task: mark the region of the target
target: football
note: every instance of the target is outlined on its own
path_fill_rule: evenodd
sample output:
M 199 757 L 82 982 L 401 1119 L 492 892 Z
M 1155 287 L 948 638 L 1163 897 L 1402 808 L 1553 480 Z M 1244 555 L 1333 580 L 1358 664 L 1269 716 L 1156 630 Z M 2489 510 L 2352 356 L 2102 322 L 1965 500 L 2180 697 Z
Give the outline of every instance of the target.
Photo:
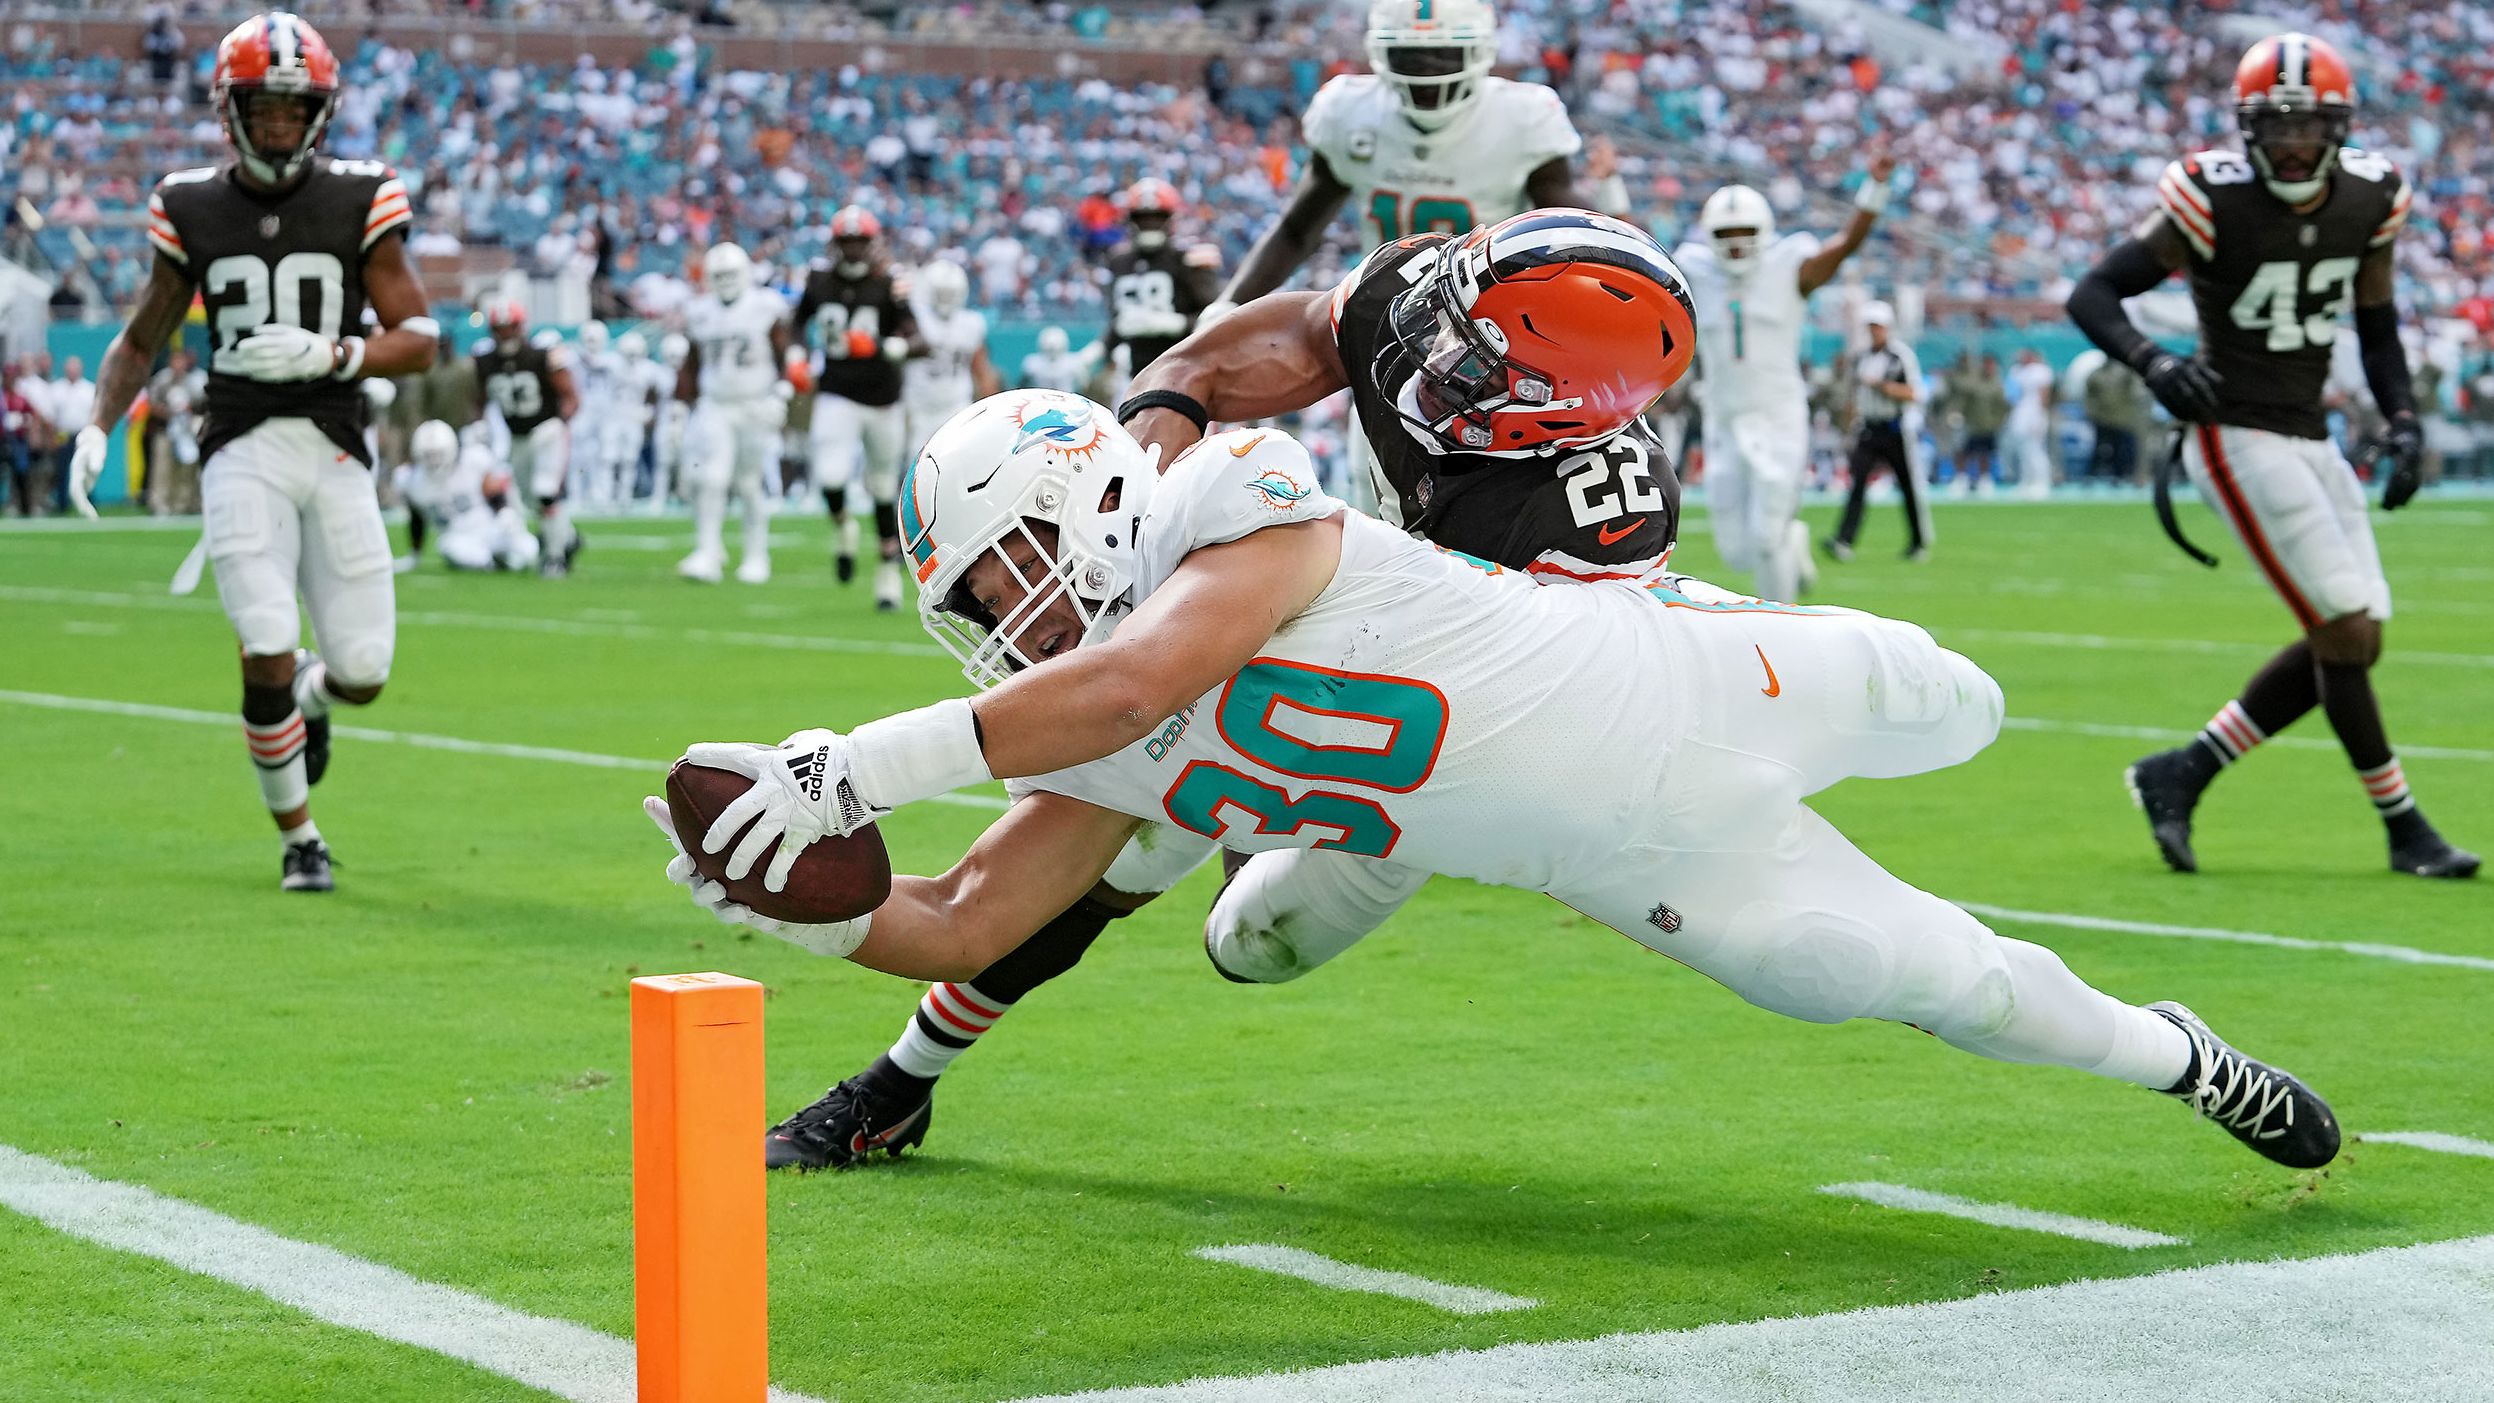
M 754 782 L 734 772 L 678 761 L 669 772 L 665 788 L 667 804 L 680 841 L 702 875 L 726 885 L 730 899 L 774 920 L 802 924 L 827 924 L 859 917 L 879 907 L 890 894 L 892 876 L 887 850 L 878 829 L 871 824 L 847 836 L 822 838 L 800 854 L 790 869 L 785 890 L 772 893 L 763 883 L 777 846 L 766 850 L 743 878 L 731 880 L 724 873 L 737 844 L 732 838 L 718 854 L 701 851 L 701 840 L 717 816 Z

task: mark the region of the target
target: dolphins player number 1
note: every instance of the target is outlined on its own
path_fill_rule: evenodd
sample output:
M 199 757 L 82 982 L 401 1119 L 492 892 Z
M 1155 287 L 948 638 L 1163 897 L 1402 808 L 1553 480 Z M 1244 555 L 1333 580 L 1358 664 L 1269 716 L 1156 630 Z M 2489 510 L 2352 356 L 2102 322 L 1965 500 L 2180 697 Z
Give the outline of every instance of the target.
M 1446 701 L 1436 687 L 1408 679 L 1338 671 L 1265 658 L 1241 670 L 1225 688 L 1213 719 L 1224 739 L 1243 756 L 1277 773 L 1390 793 L 1416 790 L 1432 771 L 1448 727 Z M 1197 760 L 1188 765 L 1164 797 L 1164 807 L 1177 824 L 1214 838 L 1228 830 L 1224 807 L 1254 817 L 1256 834 L 1295 835 L 1311 825 L 1337 831 L 1313 845 L 1383 859 L 1400 839 L 1400 827 L 1368 796 L 1321 789 L 1298 796 L 1215 761 Z M 1317 744 L 1275 723 L 1292 712 L 1303 719 L 1300 728 L 1347 721 L 1365 729 L 1361 738 L 1339 744 Z

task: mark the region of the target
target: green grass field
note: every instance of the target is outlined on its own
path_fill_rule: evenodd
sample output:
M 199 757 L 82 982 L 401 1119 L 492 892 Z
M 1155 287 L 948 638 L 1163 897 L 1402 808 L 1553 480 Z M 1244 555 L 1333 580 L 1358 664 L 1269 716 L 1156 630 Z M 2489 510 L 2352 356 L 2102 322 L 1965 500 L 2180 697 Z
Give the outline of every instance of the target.
M 770 1183 L 774 1380 L 819 1398 L 966 1402 L 1948 1298 L 2059 1282 L 2494 1233 L 2494 1161 L 2357 1143 L 2321 1175 L 2276 1170 L 2166 1100 L 2071 1072 L 1985 1064 L 1893 1025 L 1784 1022 L 1538 896 L 1441 881 L 1370 943 L 1296 985 L 1240 989 L 1206 969 L 1196 932 L 1212 884 L 1202 875 L 1108 935 L 1075 975 L 1031 998 L 943 1082 L 930 1143 L 899 1164 Z M 188 535 L 137 528 L 0 532 L 0 817 L 11 836 L 0 891 L 0 1143 L 541 1315 L 632 1334 L 626 984 L 634 974 L 721 968 L 768 984 L 770 1106 L 781 1115 L 864 1063 L 899 1031 L 917 988 L 710 923 L 660 878 L 663 850 L 636 809 L 684 743 L 853 724 L 963 687 L 915 624 L 832 587 L 812 516 L 792 520 L 771 586 L 695 589 L 672 578 L 682 523 L 605 523 L 574 579 L 402 577 L 396 674 L 380 704 L 345 724 L 647 761 L 641 769 L 344 738 L 314 809 L 342 864 L 334 897 L 286 897 L 237 731 L 233 642 L 211 594 L 166 596 Z M 2139 505 L 1944 506 L 1936 560 L 1899 563 L 1887 509 L 1862 563 L 1830 571 L 1817 597 L 1921 621 L 2003 681 L 2013 728 L 1971 765 L 1914 780 L 1840 786 L 1819 807 L 1893 871 L 1948 898 L 2018 909 L 2494 957 L 2485 886 L 2390 876 L 2375 819 L 2317 716 L 2225 777 L 2202 810 L 2200 878 L 2165 873 L 2119 783 L 2122 765 L 2154 744 L 2104 728 L 2195 729 L 2288 632 L 2289 620 L 2237 548 L 2210 574 L 2170 550 Z M 544 1399 L 498 1373 L 317 1321 L 257 1294 L 0 1212 L 0 1399 Z M 2347 1128 L 2494 1137 L 2493 969 L 2002 920 L 2122 998 L 2184 998 L 2232 1038 L 2301 1072 L 2332 1097 Z M 2377 520 L 2400 604 L 2379 686 L 2421 802 L 2458 842 L 2494 843 L 2494 662 L 2485 505 L 2460 500 Z M 1352 1263 L 1535 1298 L 1537 1308 L 1471 1317 L 1192 1258 L 1198 1247 L 1278 1243 Z M 1819 1186 L 1868 1179 L 2149 1228 L 2188 1242 L 2138 1251 L 1844 1201 Z M 901 868 L 939 869 L 985 820 L 976 808 L 925 806 L 885 824 Z M 220 724 L 62 708 L 61 697 L 219 714 Z M 1702 530 L 1678 557 L 1696 575 L 1721 574 Z

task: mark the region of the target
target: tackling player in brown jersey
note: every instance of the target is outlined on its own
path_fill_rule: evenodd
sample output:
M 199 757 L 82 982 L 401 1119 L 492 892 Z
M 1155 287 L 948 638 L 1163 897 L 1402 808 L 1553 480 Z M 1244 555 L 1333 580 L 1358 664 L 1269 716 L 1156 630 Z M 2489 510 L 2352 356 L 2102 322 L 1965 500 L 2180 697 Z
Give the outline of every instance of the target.
M 1657 577 L 1675 539 L 1679 485 L 1641 414 L 1690 365 L 1696 332 L 1680 272 L 1651 238 L 1621 221 L 1576 210 L 1535 210 L 1454 240 L 1435 234 L 1383 245 L 1335 290 L 1271 294 L 1200 330 L 1146 368 L 1120 415 L 1165 464 L 1200 440 L 1209 419 L 1244 420 L 1291 412 L 1348 388 L 1406 525 L 1438 546 L 1553 582 Z M 934 984 L 887 1053 L 766 1134 L 769 1167 L 839 1168 L 922 1143 L 931 1119 L 931 1089 L 945 1068 L 1032 990 L 1071 969 L 1108 925 L 1174 885 L 1216 849 L 1192 833 L 1156 827 L 1139 834 L 1090 893 L 972 980 Z M 1255 949 L 1206 947 L 1218 972 L 1241 983 L 1286 980 L 1331 958 L 1383 923 L 1428 877 L 1341 854 L 1319 854 L 1294 868 L 1294 881 L 1258 893 Z
M 2473 877 L 2480 859 L 2447 843 L 2418 809 L 2387 737 L 2368 672 L 2379 656 L 2391 600 L 2355 473 L 2328 438 L 2322 394 L 2340 321 L 2352 305 L 2365 376 L 2388 428 L 2366 454 L 2390 466 L 2382 506 L 2399 508 L 2418 490 L 2422 437 L 2394 302 L 2394 245 L 2410 206 L 2408 185 L 2388 160 L 2346 144 L 2357 100 L 2352 69 L 2329 44 L 2301 33 L 2264 38 L 2239 63 L 2234 88 L 2244 151 L 2204 151 L 2169 165 L 2158 183 L 2159 212 L 2085 276 L 2068 302 L 2072 317 L 2099 347 L 2141 372 L 2161 403 L 2188 429 L 2182 458 L 2190 475 L 2294 614 L 2305 635 L 2271 659 L 2189 744 L 2141 759 L 2125 776 L 2165 859 L 2176 871 L 2197 871 L 2190 819 L 2204 788 L 2220 771 L 2318 705 L 2326 714 L 2386 828 L 2393 870 L 2428 877 Z M 2196 358 L 2168 352 L 2140 334 L 2120 305 L 2178 270 L 2188 274 L 2202 341 Z
M 370 478 L 362 378 L 412 375 L 431 365 L 439 332 L 404 247 L 412 211 L 399 177 L 381 162 L 321 159 L 316 148 L 340 97 L 338 62 L 319 34 L 293 14 L 274 11 L 242 22 L 218 45 L 213 95 L 234 155 L 228 164 L 165 176 L 150 202 L 148 236 L 156 254 L 150 279 L 101 365 L 93 423 L 79 432 L 72 471 L 83 496 L 103 464 L 108 432 L 124 415 L 197 295 L 213 338 L 201 445 L 205 543 L 241 651 L 243 731 L 264 798 L 284 841 L 281 886 L 293 892 L 332 889 L 331 856 L 309 814 L 308 789 L 327 768 L 330 708 L 372 702 L 389 676 L 395 629 L 392 555 Z M 298 587 L 320 651 L 301 651 Z M 368 309 L 381 330 L 360 336 Z

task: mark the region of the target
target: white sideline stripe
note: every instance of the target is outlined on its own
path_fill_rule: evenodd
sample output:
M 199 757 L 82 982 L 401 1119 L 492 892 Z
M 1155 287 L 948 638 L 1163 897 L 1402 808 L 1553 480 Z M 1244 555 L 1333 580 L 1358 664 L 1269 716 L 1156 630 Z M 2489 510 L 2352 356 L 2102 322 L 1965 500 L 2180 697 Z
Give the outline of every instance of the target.
M 2422 1149 L 2483 1158 L 2494 1159 L 2494 1143 L 2470 1138 L 2436 1132 L 2364 1132 L 2357 1137 L 2360 1141 L 2403 1145 Z
M 663 773 L 672 762 L 557 748 L 472 740 L 456 737 L 336 724 L 332 730 L 335 737 L 492 757 L 540 760 L 588 767 L 635 771 L 647 774 Z M 120 701 L 0 689 L 0 702 L 55 710 L 124 716 L 224 727 L 239 727 L 239 715 Z M 935 796 L 932 802 L 993 811 L 1004 810 L 1007 801 L 996 796 L 973 793 L 949 793 Z
M 400 624 L 561 635 L 591 636 L 761 647 L 795 651 L 845 653 L 907 657 L 945 658 L 949 655 L 936 644 L 817 635 L 700 628 L 669 629 L 593 616 L 565 618 L 400 608 L 395 617 Z M 211 599 L 32 586 L 0 585 L 0 602 L 95 605 L 100 607 L 202 611 L 218 607 Z
M 1969 901 L 1953 903 L 1979 918 L 2130 934 L 2199 939 L 2300 950 L 2329 951 L 2412 964 L 2446 966 L 2494 971 L 2494 958 L 2437 952 L 2381 943 L 2323 941 L 2250 931 L 2126 920 L 2069 913 L 2028 911 Z
M 2176 743 L 2190 739 L 2196 733 L 2165 728 L 2016 716 L 2003 718 L 2003 729 Z M 2494 750 L 2429 746 L 2402 743 L 2395 748 L 2402 757 L 2482 762 L 2494 761 Z M 2263 745 L 2340 753 L 2338 741 L 2292 735 L 2269 738 Z
M 575 1403 L 635 1403 L 635 1349 L 630 1342 L 569 1321 L 532 1315 L 318 1244 L 297 1240 L 134 1185 L 96 1179 L 83 1171 L 0 1144 L 0 1203 L 59 1232 L 117 1250 L 141 1255 L 266 1296 L 320 1320 L 458 1359 Z M 772 1403 L 821 1403 L 806 1395 L 772 1388 Z
M 1295 1248 L 1271 1243 L 1200 1247 L 1190 1254 L 1198 1258 L 1274 1273 L 1334 1289 L 1392 1296 L 1415 1301 L 1464 1316 L 1534 1308 L 1540 1302 L 1481 1288 L 1447 1284 L 1407 1274 L 1358 1266 Z
M 2404 1403 L 2481 1403 L 2494 1394 L 2493 1236 L 2331 1257 L 2222 1265 L 1867 1310 L 1378 1360 L 1299 1372 L 1082 1393 L 1024 1403 L 1781 1403 L 1911 1399 L 1916 1403 L 2094 1403 L 2117 1398 L 2225 1399 L 2232 1403 L 2282 1403 L 2319 1398 L 2399 1399 Z
M 1999 1227 L 2040 1232 L 2132 1250 L 2149 1247 L 2187 1245 L 2187 1240 L 2135 1227 L 2007 1204 L 1983 1202 L 1891 1183 L 1868 1181 L 1823 1185 L 1819 1193 L 1852 1198 L 1899 1210 L 1946 1215 Z
M 1956 628 L 1933 631 L 1937 635 L 1979 644 L 2022 645 L 2102 651 L 2210 654 L 2272 654 L 2277 650 L 2274 644 L 2195 639 L 2122 637 L 2051 632 L 1993 630 L 1977 628 Z M 2385 656 L 2385 660 L 2421 664 L 2494 669 L 2494 655 L 2457 653 L 2400 649 Z

